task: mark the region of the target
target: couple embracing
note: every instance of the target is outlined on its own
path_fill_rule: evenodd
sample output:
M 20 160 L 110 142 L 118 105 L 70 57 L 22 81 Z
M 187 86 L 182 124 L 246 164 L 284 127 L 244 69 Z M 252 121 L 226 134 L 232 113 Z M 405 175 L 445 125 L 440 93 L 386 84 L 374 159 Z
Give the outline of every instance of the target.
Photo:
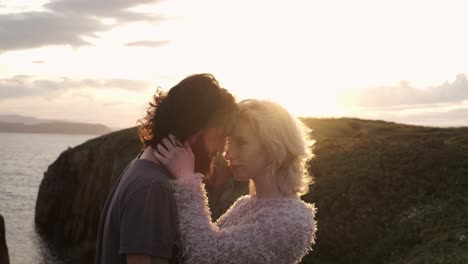
M 166 92 L 158 91 L 150 104 L 146 117 L 140 120 L 139 135 L 144 148 L 122 173 L 110 193 L 102 212 L 97 243 L 96 264 L 125 263 L 298 263 L 313 245 L 316 230 L 314 206 L 302 201 L 299 196 L 307 193 L 312 179 L 305 168 L 305 163 L 311 156 L 309 132 L 302 123 L 281 106 L 271 101 L 250 99 L 236 103 L 234 97 L 225 89 L 220 87 L 216 79 L 210 74 L 198 74 L 189 76 Z M 239 198 L 216 222 L 212 222 L 205 188 L 202 180 L 210 171 L 212 159 L 219 154 L 223 154 L 235 180 L 250 181 L 250 194 Z

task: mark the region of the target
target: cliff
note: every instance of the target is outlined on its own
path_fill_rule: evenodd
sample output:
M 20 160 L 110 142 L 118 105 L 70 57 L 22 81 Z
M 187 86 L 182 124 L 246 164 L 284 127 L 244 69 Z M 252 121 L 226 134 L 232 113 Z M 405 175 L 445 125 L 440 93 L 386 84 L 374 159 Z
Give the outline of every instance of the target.
M 94 252 L 95 242 L 101 210 L 114 183 L 124 168 L 138 153 L 140 149 L 140 145 L 135 127 L 109 134 L 90 140 L 79 146 L 65 150 L 48 168 L 41 183 L 38 194 L 35 213 L 35 222 L 38 229 L 45 239 L 49 241 L 67 254 L 72 254 L 74 258 L 89 258 Z
M 0 263 L 3 264 L 9 264 L 9 255 L 8 248 L 6 242 L 6 237 L 5 224 L 3 216 L 0 213 Z
M 316 119 L 308 118 L 303 121 L 313 129 L 312 133 L 317 142 L 314 147 L 315 158 L 309 161 L 308 168 L 317 180 L 303 200 L 316 203 L 318 225 L 317 242 L 312 253 L 302 259 L 304 263 L 468 263 L 468 257 L 468 137 L 468 128 L 434 128 L 411 126 L 384 122 L 353 119 Z M 65 151 L 48 169 L 41 184 L 36 206 L 36 223 L 43 236 L 59 247 L 78 255 L 92 257 L 100 211 L 113 184 L 126 164 L 138 153 L 140 147 L 134 127 L 106 135 Z M 225 171 L 224 176 L 207 180 L 211 207 L 216 219 L 239 195 L 246 192 L 246 186 L 229 180 Z

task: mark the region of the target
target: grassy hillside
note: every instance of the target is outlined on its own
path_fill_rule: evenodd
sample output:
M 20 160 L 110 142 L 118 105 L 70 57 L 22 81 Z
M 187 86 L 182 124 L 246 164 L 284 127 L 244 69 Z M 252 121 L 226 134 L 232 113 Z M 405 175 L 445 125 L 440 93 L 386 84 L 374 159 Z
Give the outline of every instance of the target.
M 368 121 L 353 119 L 305 119 L 304 122 L 313 129 L 313 134 L 317 141 L 314 150 L 316 157 L 309 162 L 310 170 L 317 179 L 310 192 L 303 199 L 314 202 L 318 208 L 318 218 L 319 228 L 314 252 L 304 259 L 304 263 L 468 263 L 468 128 L 429 128 L 403 125 L 377 121 Z

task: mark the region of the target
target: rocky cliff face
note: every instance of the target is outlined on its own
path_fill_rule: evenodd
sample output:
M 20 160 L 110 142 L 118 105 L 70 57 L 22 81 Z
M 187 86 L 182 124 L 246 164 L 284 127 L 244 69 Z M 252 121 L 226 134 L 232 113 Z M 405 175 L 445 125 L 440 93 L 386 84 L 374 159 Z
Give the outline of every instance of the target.
M 445 129 L 408 126 L 385 122 L 350 119 L 304 119 L 305 123 L 313 129 L 313 135 L 317 141 L 314 147 L 316 157 L 309 162 L 309 169 L 317 180 L 309 193 L 302 198 L 307 201 L 316 203 L 318 224 L 317 243 L 314 247 L 314 251 L 303 259 L 304 263 L 468 263 L 468 152 L 468 128 L 450 128 Z M 46 238 L 56 245 L 82 256 L 93 256 L 100 211 L 113 184 L 128 162 L 136 156 L 140 147 L 136 134 L 136 128 L 116 132 L 91 140 L 80 146 L 64 151 L 45 173 L 36 204 L 36 224 Z M 210 204 L 215 219 L 239 196 L 247 191 L 246 185 L 233 182 L 227 176 L 227 172 L 221 170 L 218 177 L 207 180 Z
M 48 169 L 40 186 L 36 205 L 35 222 L 38 229 L 45 239 L 51 242 L 56 246 L 74 255 L 88 257 L 94 253 L 95 242 L 101 210 L 114 183 L 126 165 L 139 153 L 140 145 L 135 127 L 109 134 L 90 140 L 83 144 L 72 149 L 65 150 Z
M 8 248 L 6 242 L 6 237 L 5 224 L 3 216 L 0 213 L 0 263 L 5 264 L 9 264 L 9 257 Z

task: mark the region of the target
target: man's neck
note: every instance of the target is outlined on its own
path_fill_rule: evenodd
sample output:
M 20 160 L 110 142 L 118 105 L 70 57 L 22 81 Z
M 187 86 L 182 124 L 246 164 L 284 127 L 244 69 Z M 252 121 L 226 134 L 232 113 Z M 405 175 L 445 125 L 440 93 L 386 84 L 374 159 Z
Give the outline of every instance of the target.
M 143 152 L 140 157 L 142 159 L 144 159 L 152 161 L 159 165 L 162 165 L 155 157 L 153 153 L 153 151 L 151 147 L 147 147 Z

